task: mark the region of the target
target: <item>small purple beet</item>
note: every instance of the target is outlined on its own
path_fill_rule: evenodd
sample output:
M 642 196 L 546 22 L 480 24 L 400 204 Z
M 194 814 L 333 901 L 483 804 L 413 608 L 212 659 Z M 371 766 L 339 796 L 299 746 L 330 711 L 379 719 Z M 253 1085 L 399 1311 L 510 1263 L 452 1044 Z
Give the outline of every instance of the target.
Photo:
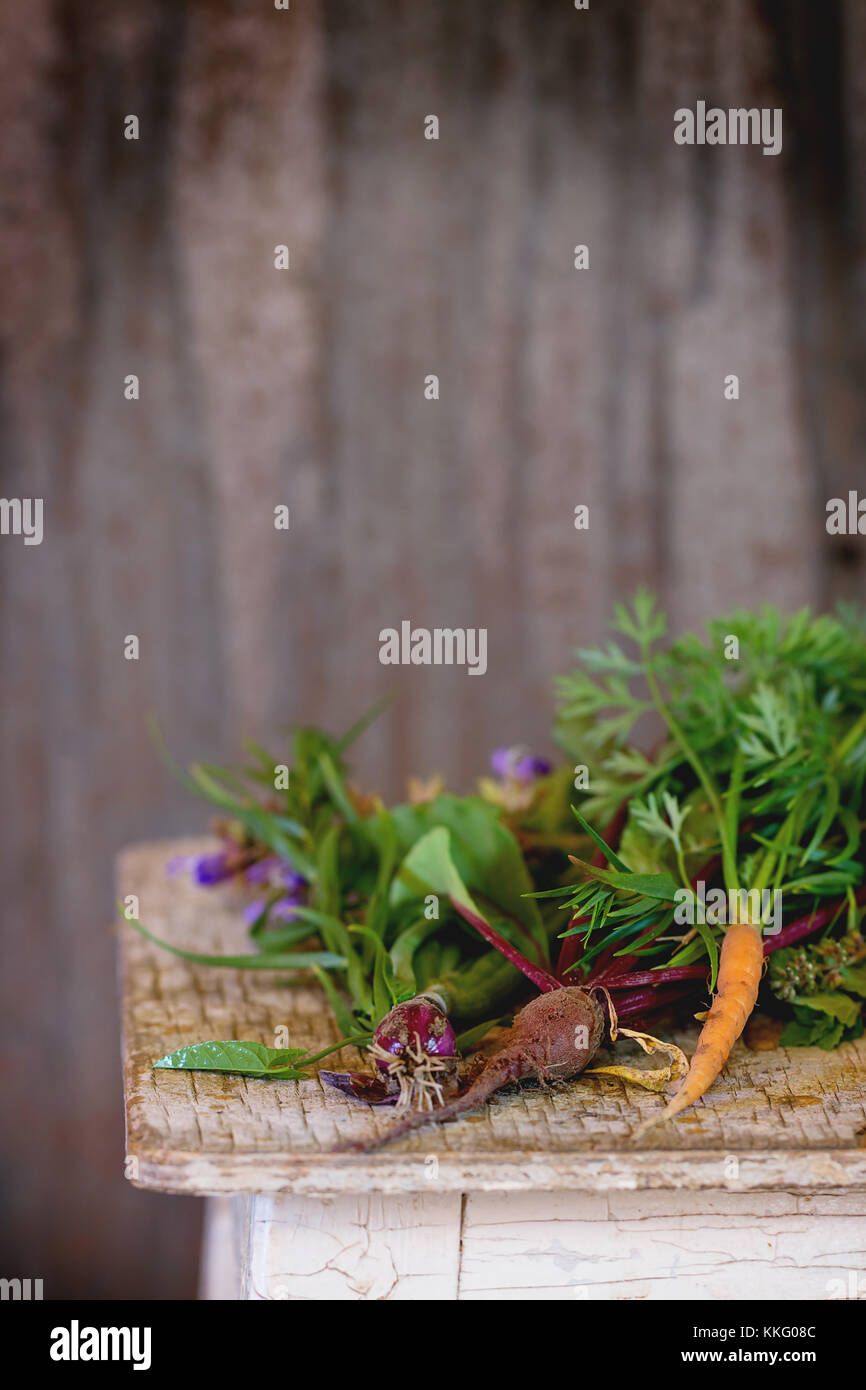
M 399 1057 L 410 1048 L 432 1056 L 451 1057 L 456 1056 L 456 1036 L 440 1001 L 434 996 L 420 995 L 393 1007 L 379 1024 L 374 1035 L 373 1046 L 393 1058 Z M 377 1057 L 379 1067 L 386 1071 L 390 1064 L 387 1057 Z
M 444 1103 L 447 1089 L 451 1089 L 456 1081 L 459 1065 L 455 1033 L 446 1015 L 443 1001 L 436 995 L 420 995 L 391 1009 L 378 1025 L 368 1052 L 379 1074 L 319 1072 L 321 1078 L 347 1095 L 372 1105 L 395 1104 L 398 1113 L 408 1108 L 427 1110 Z

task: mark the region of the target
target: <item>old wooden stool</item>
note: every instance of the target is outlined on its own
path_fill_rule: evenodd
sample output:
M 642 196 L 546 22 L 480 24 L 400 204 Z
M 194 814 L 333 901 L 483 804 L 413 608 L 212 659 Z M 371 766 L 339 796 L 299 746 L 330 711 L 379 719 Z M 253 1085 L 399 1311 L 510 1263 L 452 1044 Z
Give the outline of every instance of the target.
M 275 975 L 194 966 L 159 949 L 120 925 L 128 1176 L 140 1187 L 207 1198 L 201 1297 L 256 1299 L 816 1299 L 866 1297 L 866 1041 L 828 1053 L 812 1049 L 750 1051 L 741 1043 L 722 1080 L 695 1110 L 635 1146 L 633 1133 L 661 1100 L 610 1078 L 582 1078 L 561 1091 L 523 1090 L 499 1096 L 485 1111 L 446 1128 L 427 1130 L 373 1155 L 333 1154 L 337 1142 L 381 1132 L 391 1121 L 387 1110 L 366 1110 L 316 1082 L 257 1081 L 227 1075 L 151 1070 L 154 1059 L 187 1043 L 235 1037 L 282 1045 L 320 1050 L 338 1035 L 319 991 Z M 132 846 L 120 857 L 120 893 L 137 897 L 141 919 L 157 936 L 196 951 L 226 953 L 250 950 L 233 889 L 202 889 L 166 876 L 166 860 L 206 847 L 198 840 Z M 348 1049 L 333 1065 L 357 1068 L 358 1054 Z

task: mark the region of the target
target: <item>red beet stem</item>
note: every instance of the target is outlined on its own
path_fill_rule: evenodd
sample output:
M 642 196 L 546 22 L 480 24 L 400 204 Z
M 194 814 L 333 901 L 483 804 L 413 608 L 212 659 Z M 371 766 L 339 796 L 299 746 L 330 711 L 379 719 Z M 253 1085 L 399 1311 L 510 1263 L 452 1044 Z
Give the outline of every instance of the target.
M 521 971 L 543 993 L 562 988 L 560 981 L 549 971 L 531 961 L 488 923 L 451 896 L 451 902 L 454 907 L 479 933 L 485 940 Z
M 638 1015 L 644 1017 L 684 998 L 693 992 L 689 986 L 678 988 L 637 990 L 625 1000 L 615 1004 L 618 1019 Z
M 845 905 L 847 900 L 843 899 L 831 905 L 788 924 L 778 933 L 771 937 L 765 937 L 763 947 L 764 956 L 789 946 L 819 930 L 829 923 Z M 866 903 L 866 886 L 859 889 L 855 895 L 855 901 L 861 905 Z
M 676 981 L 706 978 L 709 968 L 705 965 L 694 965 L 692 966 L 671 967 L 653 970 L 629 972 L 609 978 L 594 979 L 591 984 L 603 984 L 605 988 L 612 990 L 629 989 L 649 985 L 659 985 Z

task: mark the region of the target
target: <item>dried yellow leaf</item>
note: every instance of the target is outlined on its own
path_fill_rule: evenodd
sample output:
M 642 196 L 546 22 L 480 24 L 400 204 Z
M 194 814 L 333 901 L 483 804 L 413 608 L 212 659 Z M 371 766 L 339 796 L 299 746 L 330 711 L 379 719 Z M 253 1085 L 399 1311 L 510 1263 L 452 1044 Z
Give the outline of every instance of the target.
M 674 1044 L 656 1038 L 651 1035 L 615 1025 L 610 1028 L 613 1041 L 619 1035 L 633 1040 L 649 1055 L 664 1054 L 668 1059 L 665 1065 L 657 1068 L 645 1068 L 622 1064 L 591 1068 L 585 1074 L 597 1074 L 613 1076 L 657 1093 L 663 1093 L 669 1084 L 684 1077 L 688 1070 L 688 1062 L 682 1050 Z

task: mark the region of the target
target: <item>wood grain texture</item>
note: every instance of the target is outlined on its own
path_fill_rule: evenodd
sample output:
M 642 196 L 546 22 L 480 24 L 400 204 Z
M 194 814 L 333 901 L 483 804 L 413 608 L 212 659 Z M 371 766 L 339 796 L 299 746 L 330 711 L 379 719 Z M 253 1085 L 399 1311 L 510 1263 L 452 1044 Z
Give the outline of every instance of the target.
M 657 1097 L 612 1079 L 587 1077 L 554 1091 L 527 1086 L 500 1096 L 480 1113 L 452 1125 L 430 1128 L 373 1155 L 333 1154 L 337 1144 L 384 1133 L 393 1121 L 387 1110 L 360 1106 L 318 1082 L 267 1081 L 195 1072 L 152 1070 L 152 1062 L 165 1053 L 198 1041 L 240 1038 L 276 1045 L 276 1029 L 286 1029 L 290 1045 L 318 1051 L 339 1036 L 320 990 L 263 973 L 192 966 L 121 926 L 127 1148 L 134 1182 L 144 1187 L 201 1194 L 241 1192 L 356 1195 L 573 1189 L 600 1192 L 646 1188 L 817 1191 L 830 1188 L 866 1191 L 866 1093 L 862 1084 L 866 1042 L 848 1044 L 829 1054 L 813 1048 L 749 1052 L 739 1043 L 723 1077 L 695 1109 L 637 1145 L 633 1137 L 640 1123 L 662 1103 Z M 164 874 L 169 856 L 204 848 L 200 840 L 130 847 L 119 864 L 121 892 L 138 896 L 142 918 L 157 936 L 191 950 L 228 953 L 243 949 L 245 938 L 237 889 L 202 890 Z M 348 1048 L 333 1064 L 355 1067 L 364 1059 Z M 694 1033 L 676 1040 L 690 1052 Z
M 568 666 L 572 646 L 600 638 L 612 599 L 648 580 L 683 625 L 738 601 L 825 602 L 865 593 L 860 540 L 825 536 L 823 502 L 865 478 L 866 21 L 857 0 L 642 0 L 599 0 L 584 14 L 557 0 L 302 0 L 285 13 L 241 0 L 30 0 L 0 0 L 0 183 L 8 213 L 0 231 L 0 431 L 4 496 L 44 496 L 47 537 L 37 549 L 0 537 L 4 901 L 10 969 L 0 983 L 0 1020 L 10 1113 L 3 1190 L 5 1264 L 45 1270 L 53 1295 L 190 1294 L 197 1210 L 148 1202 L 123 1184 L 110 942 L 110 858 L 126 842 L 198 828 L 201 813 L 168 784 L 143 733 L 146 712 L 156 711 L 178 755 L 230 760 L 243 733 L 271 742 L 291 719 L 345 726 L 389 684 L 401 699 L 359 748 L 360 776 L 393 796 L 409 772 L 441 771 L 461 789 L 483 768 L 489 746 L 523 739 L 544 751 L 550 715 L 549 675 Z M 774 160 L 753 149 L 676 149 L 671 110 L 700 98 L 785 107 L 785 151 Z M 376 634 L 404 616 L 421 625 L 488 626 L 491 668 L 483 681 L 449 669 L 382 671 Z M 36 1095 L 28 1079 L 33 1056 L 53 1058 Z M 740 374 L 741 401 L 722 401 L 720 375 Z M 292 531 L 273 531 L 273 505 L 292 507 Z M 591 505 L 591 531 L 573 532 L 572 507 Z M 273 271 L 273 246 L 290 245 L 292 271 Z M 572 270 L 575 243 L 590 244 L 590 271 Z M 122 399 L 126 373 L 141 375 L 141 401 Z M 426 373 L 441 375 L 441 400 L 423 400 Z M 440 142 L 422 140 L 427 113 L 440 115 Z M 141 118 L 139 142 L 121 138 L 127 112 Z M 140 662 L 122 660 L 127 633 L 141 638 Z

